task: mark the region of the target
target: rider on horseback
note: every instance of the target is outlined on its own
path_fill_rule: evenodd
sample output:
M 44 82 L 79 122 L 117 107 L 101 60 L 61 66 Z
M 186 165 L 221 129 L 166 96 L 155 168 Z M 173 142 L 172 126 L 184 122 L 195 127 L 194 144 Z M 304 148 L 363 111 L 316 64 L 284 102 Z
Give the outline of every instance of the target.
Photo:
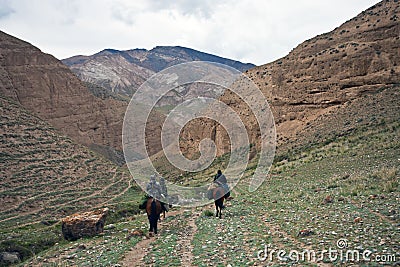
M 147 201 L 150 197 L 153 197 L 155 199 L 160 200 L 162 196 L 163 197 L 167 197 L 163 194 L 162 186 L 156 181 L 156 174 L 155 176 L 154 174 L 150 176 L 150 182 L 147 184 L 146 189 L 147 194 L 143 202 L 139 207 L 139 208 L 144 209 L 146 205 Z M 164 211 L 168 211 L 168 209 L 164 203 L 160 201 L 161 202 L 161 206 Z
M 168 194 L 167 187 L 165 181 L 166 180 L 162 177 L 160 177 L 160 185 L 161 193 L 163 196 L 163 197 L 167 199 L 168 198 Z M 161 201 L 162 206 L 165 211 L 168 211 L 168 205 L 166 203 L 162 202 Z
M 162 198 L 161 197 L 162 191 L 161 193 L 161 188 L 160 184 L 156 181 L 156 177 L 154 174 L 150 176 L 150 182 L 147 184 L 146 189 L 147 193 L 152 197 L 158 199 Z
M 214 178 L 214 183 L 215 183 L 224 188 L 226 195 L 225 193 L 225 198 L 228 198 L 230 195 L 230 189 L 227 183 L 227 180 L 224 174 L 223 175 L 221 170 L 218 170 L 217 173 Z
M 163 177 L 160 177 L 160 183 L 161 193 L 165 196 L 163 197 L 167 198 L 168 194 L 166 185 L 165 180 Z
M 227 184 L 227 180 L 225 176 L 226 175 L 223 175 L 221 170 L 218 170 L 217 173 L 214 178 L 214 182 L 220 185 Z

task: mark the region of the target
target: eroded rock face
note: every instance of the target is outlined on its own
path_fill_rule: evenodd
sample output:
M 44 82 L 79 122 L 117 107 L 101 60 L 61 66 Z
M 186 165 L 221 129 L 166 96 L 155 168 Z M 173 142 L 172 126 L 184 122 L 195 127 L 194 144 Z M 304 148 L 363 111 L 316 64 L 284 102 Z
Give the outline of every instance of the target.
M 400 80 L 400 26 L 399 22 L 400 6 L 397 1 L 390 0 L 380 2 L 328 33 L 317 36 L 300 44 L 285 57 L 269 64 L 255 68 L 247 72 L 248 76 L 256 82 L 268 99 L 273 109 L 274 114 L 281 140 L 292 137 L 306 126 L 307 122 L 311 121 L 324 114 L 363 96 L 373 94 L 382 87 L 395 84 Z
M 250 69 L 245 74 L 256 83 L 267 99 L 273 113 L 277 129 L 278 147 L 301 137 L 306 129 L 312 127 L 313 123 L 329 117 L 351 106 L 361 108 L 357 113 L 364 114 L 363 109 L 370 108 L 361 103 L 370 97 L 377 94 L 384 88 L 395 86 L 400 80 L 400 6 L 398 1 L 388 0 L 377 4 L 328 33 L 317 36 L 300 44 L 285 57 L 268 64 Z M 182 133 L 182 139 L 181 146 L 185 152 L 196 153 L 199 142 L 206 137 L 212 137 L 216 142 L 219 156 L 228 152 L 229 143 L 227 134 L 223 131 L 221 126 L 210 120 L 202 119 L 188 125 Z M 256 144 L 260 134 L 257 125 L 257 121 L 246 104 L 229 90 L 220 99 L 237 112 L 246 126 L 250 137 L 250 142 Z M 342 131 L 343 125 L 335 125 L 330 130 Z M 375 112 L 384 114 L 379 109 Z
M 104 208 L 96 211 L 82 213 L 80 214 L 74 214 L 63 219 L 62 220 L 62 232 L 65 239 L 70 240 L 76 240 L 83 237 L 91 237 L 103 232 L 106 218 L 108 213 L 108 208 Z
M 91 94 L 84 84 L 63 64 L 51 55 L 43 53 L 37 48 L 28 43 L 0 31 L 0 93 L 4 96 L 11 98 L 41 118 L 49 122 L 59 130 L 79 143 L 86 145 L 95 144 L 112 147 L 121 150 L 121 141 L 122 123 L 127 103 L 113 99 L 100 99 Z

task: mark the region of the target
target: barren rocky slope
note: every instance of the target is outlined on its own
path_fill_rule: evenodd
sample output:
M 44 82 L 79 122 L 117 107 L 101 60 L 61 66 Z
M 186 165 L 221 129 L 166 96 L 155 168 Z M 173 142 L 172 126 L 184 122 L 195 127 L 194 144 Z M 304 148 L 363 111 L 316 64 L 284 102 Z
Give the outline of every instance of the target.
M 349 111 L 351 110 L 361 115 L 366 113 L 372 116 L 371 106 L 361 104 L 371 95 L 379 93 L 385 88 L 398 84 L 400 80 L 400 3 L 395 0 L 385 0 L 373 6 L 329 33 L 323 34 L 306 41 L 296 47 L 286 56 L 274 62 L 248 70 L 245 74 L 253 80 L 267 98 L 273 112 L 277 129 L 279 146 L 295 143 L 313 142 L 314 136 L 306 133 L 311 131 L 304 129 L 315 127 L 314 133 L 322 130 L 319 126 L 322 120 L 334 119 L 334 114 L 338 112 L 346 113 L 348 124 L 336 124 L 334 129 L 338 135 L 358 122 L 356 116 Z M 196 150 L 200 140 L 205 137 L 215 137 L 220 154 L 227 152 L 227 136 L 222 127 L 208 120 L 201 120 L 188 125 L 183 135 L 183 140 L 195 140 L 182 145 L 186 151 Z M 248 128 L 252 143 L 256 143 L 258 133 L 256 120 L 244 103 L 231 92 L 227 91 L 220 99 L 238 112 Z M 396 107 L 400 102 L 399 95 L 381 101 L 382 109 Z M 319 133 L 323 140 L 333 130 L 325 128 L 324 132 Z M 379 109 L 375 109 L 376 114 L 384 116 L 385 112 Z M 199 127 L 204 130 L 198 132 Z
M 74 71 L 80 79 L 103 87 L 113 92 L 127 96 L 131 96 L 142 83 L 153 74 L 173 65 L 186 62 L 195 61 L 207 61 L 219 63 L 227 65 L 242 71 L 246 70 L 255 66 L 249 63 L 247 64 L 187 48 L 178 46 L 158 46 L 150 50 L 142 49 L 137 49 L 122 51 L 110 49 L 106 49 L 100 52 L 90 56 L 76 56 L 61 60 Z
M 43 53 L 37 48 L 28 43 L 0 31 L 0 93 L 4 96 L 12 98 L 27 109 L 32 111 L 41 118 L 47 121 L 61 131 L 80 143 L 85 145 L 96 144 L 121 149 L 121 141 L 122 121 L 127 103 L 110 98 L 100 99 L 91 94 L 85 85 L 63 64 L 53 56 Z

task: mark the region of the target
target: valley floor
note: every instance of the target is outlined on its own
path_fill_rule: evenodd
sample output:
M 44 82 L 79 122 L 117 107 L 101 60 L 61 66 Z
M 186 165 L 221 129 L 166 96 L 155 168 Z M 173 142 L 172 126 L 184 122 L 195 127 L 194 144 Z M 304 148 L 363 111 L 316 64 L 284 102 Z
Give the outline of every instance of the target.
M 93 238 L 58 244 L 27 262 L 29 266 L 280 266 L 368 266 L 400 264 L 400 198 L 399 179 L 400 163 L 399 122 L 393 122 L 374 129 L 340 137 L 329 144 L 304 151 L 295 158 L 274 164 L 271 173 L 260 189 L 253 193 L 248 193 L 246 181 L 253 172 L 249 171 L 232 193 L 233 199 L 227 202 L 221 219 L 209 215 L 209 211 L 214 212 L 213 204 L 193 209 L 173 208 L 159 226 L 160 232 L 156 237 L 137 236 L 126 238 L 132 230 L 141 230 L 147 235 L 148 222 L 145 215 L 132 216 L 106 229 L 103 235 Z

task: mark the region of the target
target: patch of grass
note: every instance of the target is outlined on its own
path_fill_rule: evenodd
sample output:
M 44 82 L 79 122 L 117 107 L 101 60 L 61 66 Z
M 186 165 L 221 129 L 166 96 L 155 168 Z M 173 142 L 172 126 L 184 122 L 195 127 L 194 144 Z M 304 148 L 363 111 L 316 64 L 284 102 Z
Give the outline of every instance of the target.
M 206 209 L 208 210 L 204 210 L 203 212 L 203 216 L 209 217 L 214 216 L 214 213 L 210 210 Z
M 396 176 L 398 171 L 397 170 L 395 167 L 387 168 L 389 167 L 383 167 L 380 169 L 375 171 L 371 174 L 372 178 L 383 180 L 393 180 Z

